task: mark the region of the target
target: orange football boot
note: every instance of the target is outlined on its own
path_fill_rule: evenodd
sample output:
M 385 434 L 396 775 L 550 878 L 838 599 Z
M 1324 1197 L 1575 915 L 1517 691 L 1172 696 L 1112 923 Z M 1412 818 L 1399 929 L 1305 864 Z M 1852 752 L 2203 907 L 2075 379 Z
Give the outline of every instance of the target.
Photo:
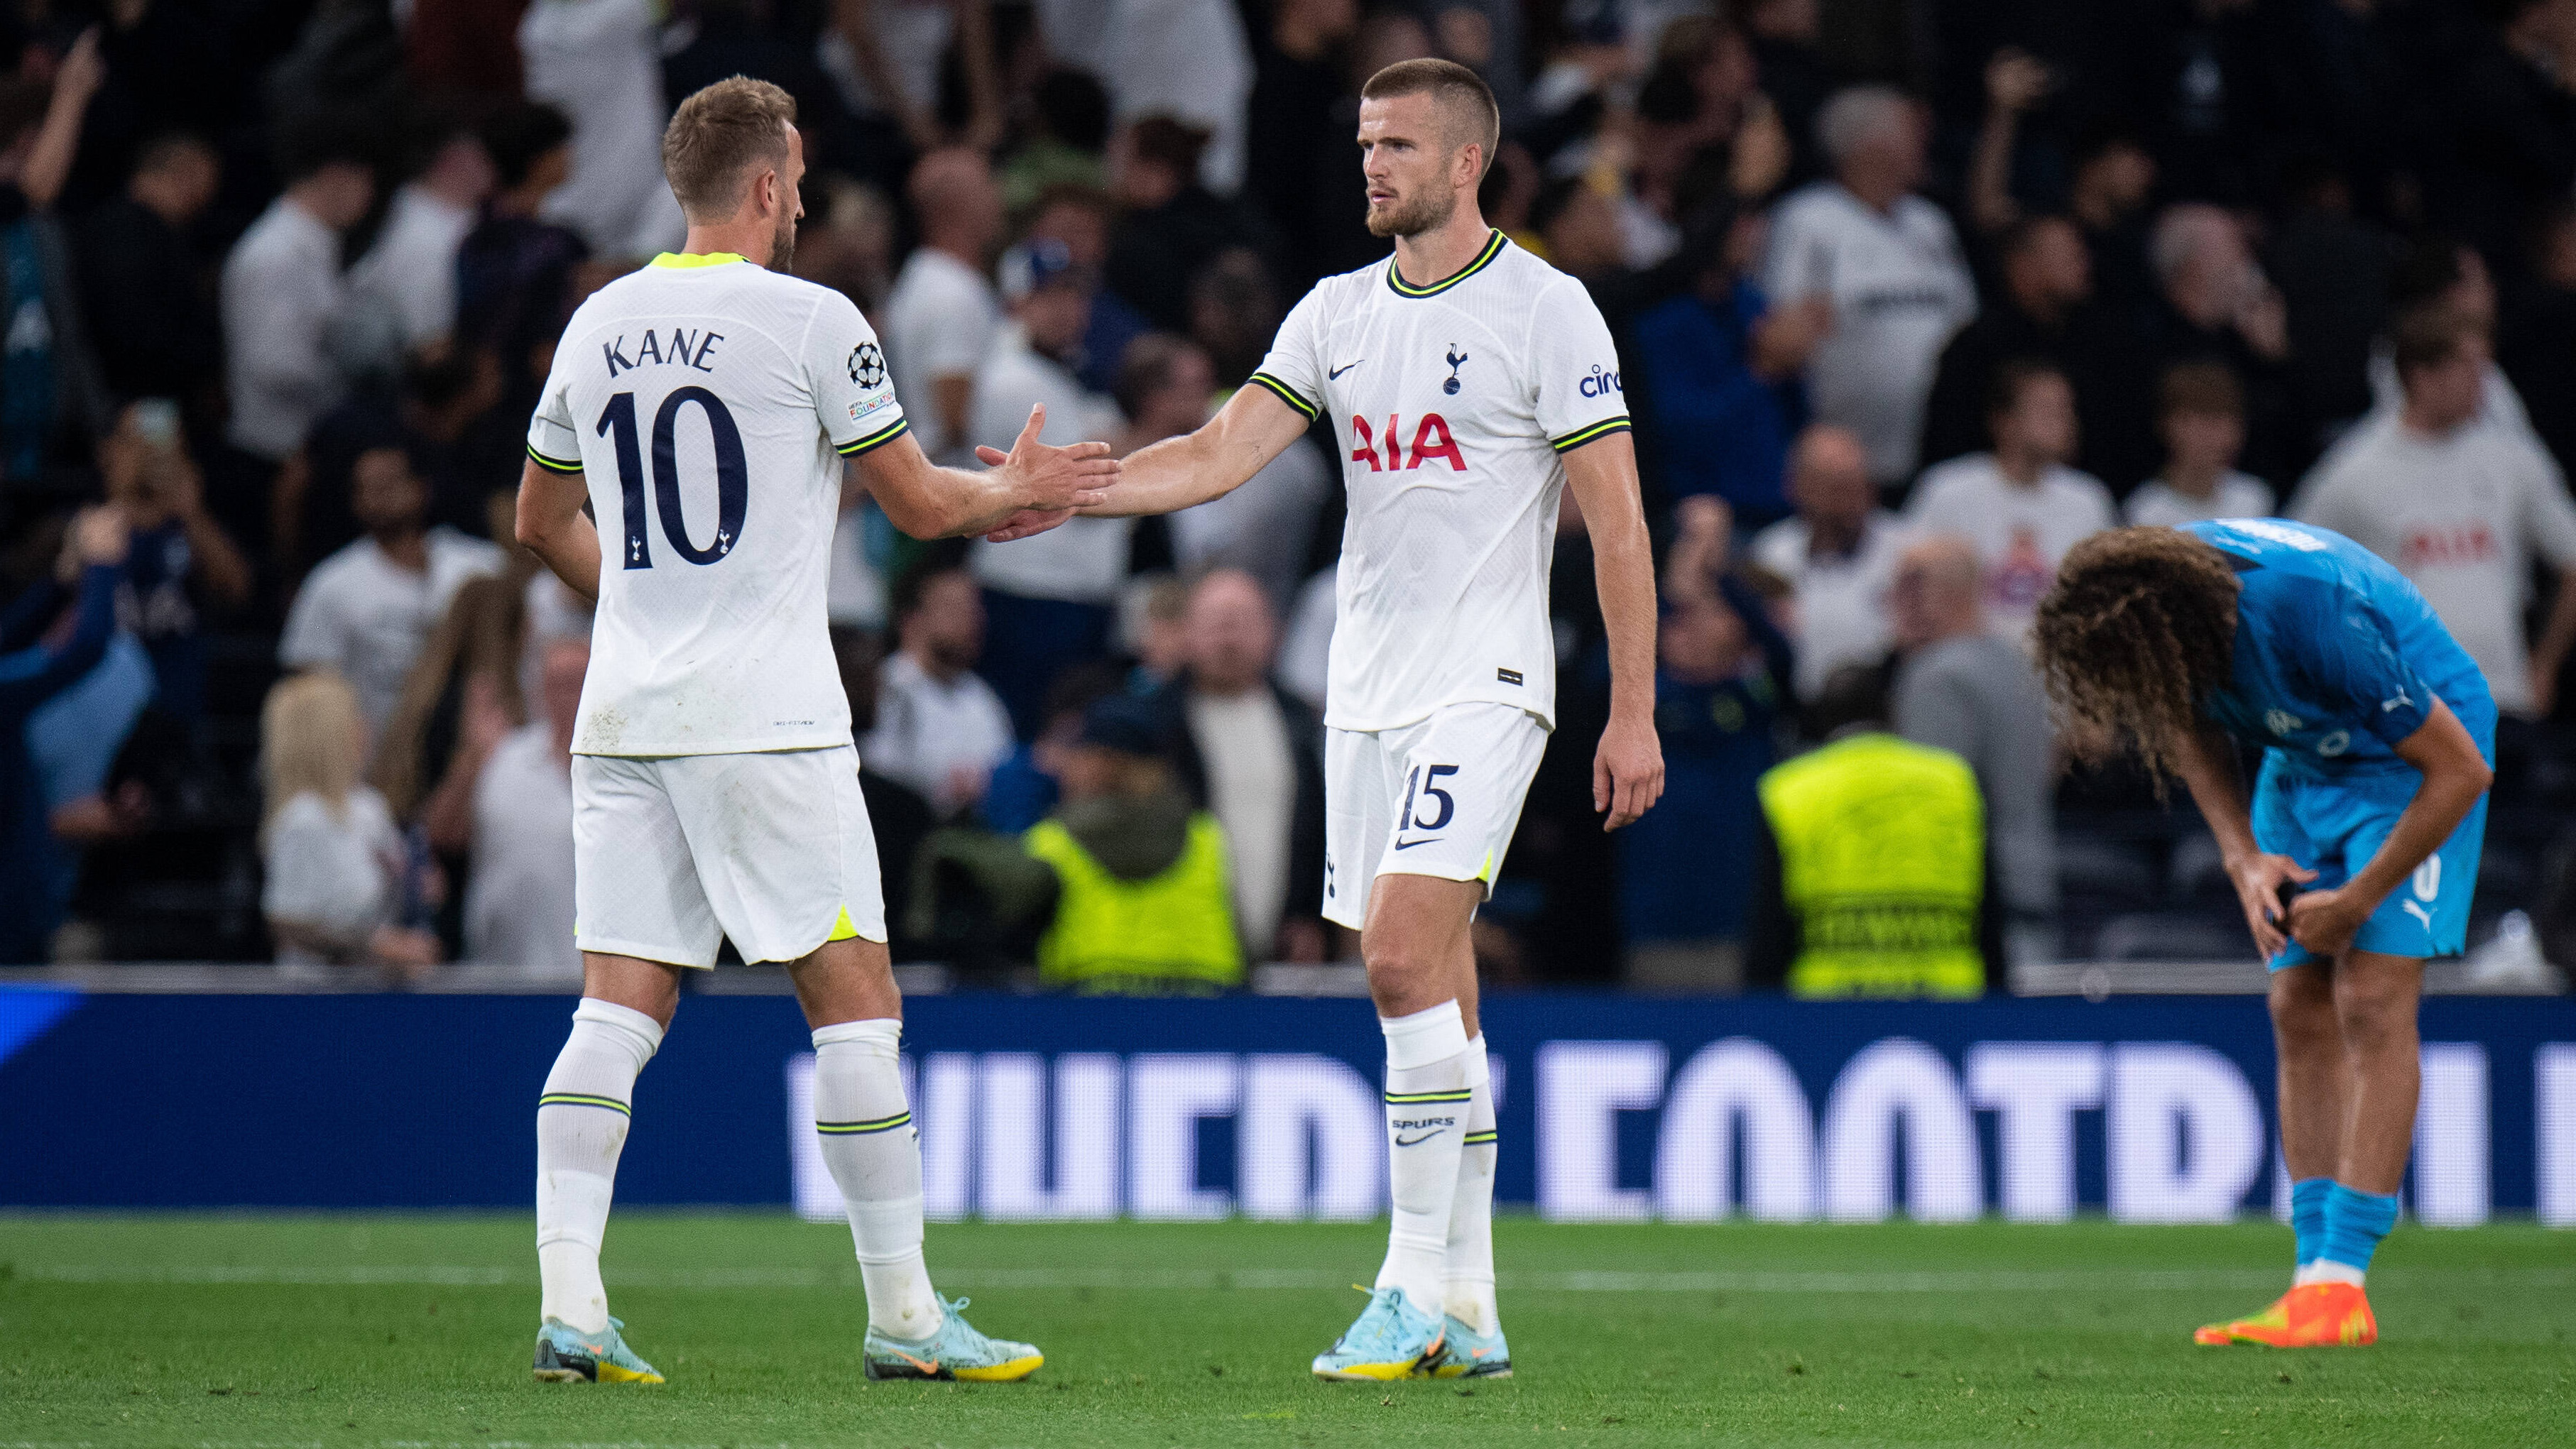
M 2376 1341 L 2376 1319 L 2360 1285 L 2328 1280 L 2295 1287 L 2263 1312 L 2240 1320 L 2203 1326 L 2195 1331 L 2194 1343 L 2205 1346 L 2248 1344 L 2282 1348 L 2368 1346 Z

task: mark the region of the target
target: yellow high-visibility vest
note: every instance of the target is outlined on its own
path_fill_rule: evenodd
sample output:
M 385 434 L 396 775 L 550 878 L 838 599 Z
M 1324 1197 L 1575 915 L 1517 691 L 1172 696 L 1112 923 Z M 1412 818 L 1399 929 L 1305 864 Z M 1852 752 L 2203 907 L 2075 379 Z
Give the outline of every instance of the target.
M 1978 945 L 1978 918 L 1985 878 L 1985 823 L 1982 797 L 1971 768 L 1955 754 L 1872 732 L 1843 739 L 1766 771 L 1757 788 L 1778 846 L 1784 896 L 1801 923 L 1802 947 L 1787 977 L 1792 996 L 1977 998 L 1984 990 L 1985 967 Z
M 1038 963 L 1048 984 L 1106 990 L 1162 984 L 1222 989 L 1240 985 L 1246 969 L 1231 910 L 1227 853 L 1222 829 L 1210 813 L 1192 815 L 1183 851 L 1170 867 L 1150 879 L 1129 882 L 1109 872 L 1057 819 L 1045 819 L 1024 833 L 1024 849 L 1056 870 L 1061 888 L 1053 923 L 1038 943 Z

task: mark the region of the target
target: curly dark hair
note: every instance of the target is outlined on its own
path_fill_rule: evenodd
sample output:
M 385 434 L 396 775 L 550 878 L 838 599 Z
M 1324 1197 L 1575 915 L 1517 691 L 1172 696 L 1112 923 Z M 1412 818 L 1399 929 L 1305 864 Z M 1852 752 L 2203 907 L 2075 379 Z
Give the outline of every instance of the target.
M 2160 784 L 2178 771 L 2183 743 L 2199 726 L 2201 706 L 2231 678 L 2240 582 L 2225 553 L 2185 531 L 2164 527 L 2127 527 L 2094 535 L 2068 551 L 2053 587 L 2038 606 L 2034 636 L 2039 667 L 2077 755 L 2098 759 L 2134 750 Z

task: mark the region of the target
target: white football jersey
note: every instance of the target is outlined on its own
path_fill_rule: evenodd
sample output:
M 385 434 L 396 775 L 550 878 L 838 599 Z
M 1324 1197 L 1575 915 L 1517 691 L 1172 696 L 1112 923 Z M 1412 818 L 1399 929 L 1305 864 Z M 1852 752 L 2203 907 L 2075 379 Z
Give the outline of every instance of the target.
M 590 296 L 569 321 L 529 431 L 529 454 L 543 468 L 585 473 L 602 546 L 600 593 L 573 752 L 609 756 L 668 756 L 820 748 L 850 744 L 850 713 L 827 632 L 827 584 L 844 461 L 888 443 L 907 431 L 874 332 L 842 293 L 772 272 L 730 254 L 666 255 Z
M 1376 732 L 1416 723 L 1446 704 L 1479 700 L 1519 706 L 1553 727 L 1556 652 L 1548 608 L 1548 585 L 1564 471 L 1560 454 L 1629 428 L 1618 361 L 1608 329 L 1582 285 L 1494 232 L 1472 263 L 1447 280 L 1419 287 L 1403 282 L 1391 259 L 1319 282 L 1288 316 L 1253 383 L 1267 388 L 1306 416 L 1329 413 L 1343 456 L 1348 505 L 1330 658 L 1326 724 L 1338 729 Z

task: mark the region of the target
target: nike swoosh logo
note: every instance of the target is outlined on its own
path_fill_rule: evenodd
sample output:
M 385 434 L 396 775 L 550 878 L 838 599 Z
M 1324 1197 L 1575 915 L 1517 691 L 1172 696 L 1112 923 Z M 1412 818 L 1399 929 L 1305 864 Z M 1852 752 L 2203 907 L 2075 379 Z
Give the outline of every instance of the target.
M 1399 852 L 1422 844 L 1431 843 L 1439 837 L 1434 837 L 1425 837 L 1410 841 L 1399 841 L 1394 844 L 1393 849 Z
M 1338 379 L 1341 375 L 1365 361 L 1363 358 L 1337 368 L 1328 369 L 1328 380 Z
M 935 1377 L 939 1369 L 938 1360 L 925 1361 L 900 1350 L 888 1350 L 926 1375 Z
M 1395 1145 L 1399 1147 L 1407 1147 L 1424 1142 L 1441 1135 L 1441 1130 L 1435 1130 L 1410 1139 L 1399 1136 L 1395 1139 Z

